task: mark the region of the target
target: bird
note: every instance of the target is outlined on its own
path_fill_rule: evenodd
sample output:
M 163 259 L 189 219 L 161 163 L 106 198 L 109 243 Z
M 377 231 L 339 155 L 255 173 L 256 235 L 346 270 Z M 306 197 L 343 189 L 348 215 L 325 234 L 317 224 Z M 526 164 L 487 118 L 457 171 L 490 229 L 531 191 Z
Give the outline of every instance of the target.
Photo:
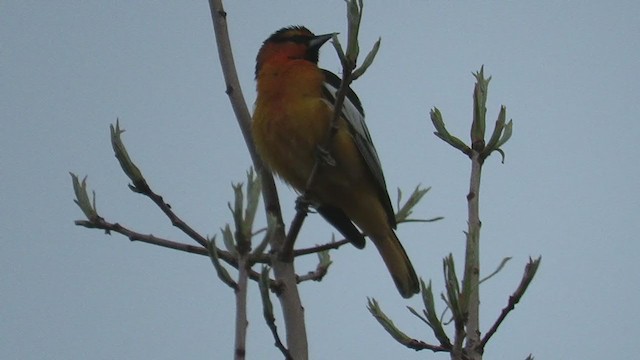
M 337 129 L 331 139 L 327 150 L 330 164 L 323 164 L 319 169 L 310 188 L 305 190 L 307 182 L 316 162 L 319 147 L 327 136 L 334 112 L 334 103 L 341 79 L 332 72 L 318 67 L 320 47 L 332 38 L 334 34 L 315 35 L 304 26 L 289 26 L 276 31 L 265 40 L 257 54 L 255 73 L 257 94 L 251 128 L 256 151 L 270 170 L 300 193 L 308 192 L 308 199 L 317 212 L 357 248 L 365 247 L 364 233 L 375 244 L 401 296 L 407 299 L 419 292 L 420 286 L 415 270 L 406 252 L 395 233 L 396 219 L 387 189 L 379 158 L 364 120 L 364 111 L 360 100 L 351 88 L 347 89 L 344 104 L 337 122 Z

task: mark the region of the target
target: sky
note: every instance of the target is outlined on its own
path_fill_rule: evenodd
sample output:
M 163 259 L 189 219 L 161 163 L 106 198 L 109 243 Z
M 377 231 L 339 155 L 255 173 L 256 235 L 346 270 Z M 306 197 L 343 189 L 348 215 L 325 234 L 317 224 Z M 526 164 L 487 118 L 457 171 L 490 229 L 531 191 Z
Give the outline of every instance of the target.
M 131 192 L 110 147 L 109 126 L 119 118 L 128 151 L 151 185 L 183 219 L 203 235 L 213 236 L 232 220 L 226 204 L 233 199 L 231 184 L 243 181 L 251 163 L 228 100 L 217 55 L 208 2 L 99 1 L 3 1 L 0 10 L 0 359 L 221 359 L 233 357 L 234 293 L 219 281 L 208 258 L 129 241 L 122 236 L 74 226 L 84 216 L 74 203 L 69 171 L 88 178 L 89 189 L 95 190 L 98 210 L 103 217 L 141 232 L 190 243 L 147 198 Z M 637 266 L 640 243 L 639 97 L 640 3 L 633 1 L 543 1 L 529 2 L 367 1 L 360 37 L 363 53 L 380 37 L 383 43 L 373 66 L 353 86 L 363 103 L 394 204 L 398 187 L 407 193 L 418 184 L 432 188 L 413 215 L 420 218 L 445 217 L 437 223 L 400 225 L 398 233 L 420 277 L 432 281 L 436 293 L 443 291 L 442 258 L 451 253 L 462 265 L 470 161 L 434 136 L 428 113 L 438 106 L 451 133 L 468 141 L 474 79 L 472 73 L 483 66 L 490 77 L 487 119 L 491 127 L 502 104 L 513 121 L 513 137 L 503 148 L 507 157 L 491 156 L 484 165 L 480 198 L 482 275 L 491 273 L 504 257 L 512 257 L 506 268 L 481 287 L 481 327 L 488 330 L 518 284 L 528 258 L 542 256 L 542 266 L 526 294 L 486 347 L 485 358 L 522 360 L 530 353 L 539 359 L 573 359 L 629 358 L 639 352 L 640 278 Z M 435 343 L 428 327 L 406 310 L 406 306 L 421 308 L 419 296 L 405 301 L 397 293 L 373 245 L 361 251 L 349 246 L 331 253 L 333 263 L 324 281 L 300 284 L 312 359 L 446 359 L 448 355 L 419 353 L 402 347 L 389 337 L 366 310 L 366 297 L 374 297 L 399 328 L 414 338 Z M 255 100 L 254 59 L 263 40 L 280 27 L 302 23 L 317 33 L 347 32 L 343 0 L 305 2 L 227 1 L 229 29 L 242 88 L 250 108 Z M 257 285 L 250 284 L 248 359 L 282 359 L 262 318 Z M 296 246 L 305 247 L 328 242 L 335 231 L 318 216 L 309 216 Z M 286 223 L 294 214 L 295 192 L 278 182 Z M 338 61 L 331 46 L 325 46 L 320 57 L 321 66 L 339 73 Z M 295 268 L 302 274 L 315 268 L 314 256 L 297 259 Z M 257 226 L 266 224 L 261 211 Z

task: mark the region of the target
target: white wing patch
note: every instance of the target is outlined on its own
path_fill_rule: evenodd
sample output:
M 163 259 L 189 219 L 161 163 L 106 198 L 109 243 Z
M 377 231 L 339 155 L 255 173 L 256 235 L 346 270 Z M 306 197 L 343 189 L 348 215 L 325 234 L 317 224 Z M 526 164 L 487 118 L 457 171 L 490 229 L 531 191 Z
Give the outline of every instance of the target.
M 375 160 L 378 164 L 378 168 L 380 166 L 380 162 L 364 119 L 364 116 L 349 98 L 345 96 L 343 104 L 342 115 L 354 131 L 365 140 L 370 148 L 369 151 L 375 158 Z M 324 81 L 324 86 L 331 95 L 333 101 L 331 102 L 325 99 L 325 100 L 332 109 L 339 89 Z
M 395 229 L 395 216 L 393 210 L 386 188 L 386 184 L 378 155 L 374 146 L 369 132 L 364 119 L 364 115 L 348 96 L 345 96 L 342 111 L 342 116 L 347 122 L 353 135 L 354 140 L 359 151 L 378 186 L 378 190 L 380 198 L 387 212 L 388 217 L 391 224 Z M 339 89 L 327 82 L 324 82 L 324 86 L 331 98 L 324 101 L 333 109 L 335 100 L 338 90 Z

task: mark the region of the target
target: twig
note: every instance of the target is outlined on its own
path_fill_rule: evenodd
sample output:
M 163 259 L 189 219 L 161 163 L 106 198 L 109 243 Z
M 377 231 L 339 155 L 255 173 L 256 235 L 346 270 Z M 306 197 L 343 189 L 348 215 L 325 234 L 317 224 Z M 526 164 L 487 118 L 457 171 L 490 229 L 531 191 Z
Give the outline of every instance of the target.
M 337 249 L 342 246 L 351 242 L 345 238 L 341 240 L 332 242 L 326 244 L 313 247 L 295 250 L 293 254 L 295 257 L 305 255 L 311 254 L 333 249 Z
M 150 198 L 161 210 L 169 219 L 172 225 L 176 227 L 204 247 L 208 244 L 206 239 L 187 224 L 179 217 L 175 213 L 171 208 L 172 207 L 163 200 L 162 196 L 158 195 L 148 186 L 142 194 Z
M 146 196 L 152 200 L 170 220 L 173 226 L 178 228 L 202 246 L 207 248 L 207 240 L 199 234 L 175 214 L 168 203 L 165 202 L 162 196 L 158 195 L 151 189 L 139 168 L 133 162 L 130 157 L 120 135 L 125 131 L 120 129 L 119 121 L 116 121 L 116 126 L 110 125 L 111 141 L 115 156 L 118 160 L 124 173 L 128 176 L 132 183 L 129 187 L 132 191 Z M 74 187 L 77 197 L 76 203 L 82 208 L 88 205 L 86 199 L 87 195 L 78 198 L 78 191 L 86 191 L 84 179 L 80 187 L 77 186 L 78 178 L 72 175 Z M 89 220 L 93 220 L 91 216 L 87 216 Z M 94 209 L 95 207 L 95 193 L 94 195 Z
M 484 336 L 479 346 L 482 352 L 487 343 L 497 330 L 508 314 L 514 309 L 516 304 L 520 301 L 534 277 L 541 261 L 541 257 L 539 257 L 535 260 L 530 259 L 529 263 L 525 266 L 525 270 L 519 286 L 509 298 L 507 306 L 501 310 L 501 314 Z
M 172 249 L 200 255 L 209 256 L 209 254 L 206 248 L 177 242 L 171 240 L 160 238 L 150 234 L 144 234 L 133 231 L 117 223 L 111 223 L 101 218 L 101 219 L 92 221 L 86 220 L 76 220 L 74 225 L 95 229 L 101 229 L 108 233 L 112 231 L 124 235 L 131 241 L 138 241 L 150 244 Z M 220 249 L 221 258 L 226 262 L 236 267 L 234 258 L 230 256 L 230 254 Z
M 77 226 L 82 226 L 86 228 L 103 230 L 108 234 L 112 231 L 125 236 L 131 241 L 137 241 L 149 244 L 186 252 L 205 256 L 209 256 L 207 249 L 197 246 L 181 243 L 166 239 L 157 237 L 150 234 L 143 234 L 129 229 L 117 223 L 112 223 L 102 219 L 98 221 L 78 220 L 74 221 Z M 237 260 L 226 251 L 218 248 L 218 254 L 220 259 L 237 269 L 238 265 Z M 248 271 L 249 278 L 258 282 L 260 274 L 252 270 Z M 271 279 L 269 285 L 274 290 L 280 287 Z M 253 261 L 256 262 L 264 262 L 263 258 L 262 261 Z
M 402 344 L 406 346 L 407 347 L 413 349 L 417 351 L 422 350 L 430 350 L 434 352 L 449 352 L 452 350 L 449 348 L 447 348 L 440 345 L 435 345 L 429 344 L 423 341 L 415 339 L 411 339 L 411 340 Z

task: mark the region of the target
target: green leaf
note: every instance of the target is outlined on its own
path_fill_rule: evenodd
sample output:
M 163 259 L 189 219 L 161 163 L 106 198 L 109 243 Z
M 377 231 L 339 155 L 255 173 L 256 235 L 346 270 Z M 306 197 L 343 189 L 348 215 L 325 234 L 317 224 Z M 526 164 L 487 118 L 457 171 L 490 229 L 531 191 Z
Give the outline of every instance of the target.
M 379 50 L 381 42 L 381 38 L 378 39 L 372 48 L 372 50 L 368 53 L 360 67 L 354 71 L 352 76 L 352 80 L 356 79 L 363 75 L 373 62 Z
M 237 257 L 238 253 L 236 246 L 234 237 L 230 227 L 227 223 L 224 228 L 220 230 L 223 236 L 223 242 L 227 251 L 228 251 L 235 257 Z
M 243 220 L 242 218 L 243 214 L 243 208 L 244 196 L 242 187 L 244 186 L 240 183 L 236 184 L 231 184 L 234 192 L 234 204 L 233 209 L 229 203 L 228 206 L 231 211 L 233 218 L 236 231 L 242 230 L 242 226 Z
M 451 346 L 450 340 L 447 335 L 439 318 L 435 307 L 435 303 L 433 295 L 431 282 L 430 280 L 428 286 L 425 286 L 424 280 L 420 279 L 422 292 L 421 293 L 425 309 L 426 322 L 431 329 L 441 345 L 446 346 Z
M 487 158 L 493 151 L 497 151 L 501 155 L 502 159 L 502 163 L 504 163 L 505 155 L 504 151 L 501 148 L 512 136 L 513 121 L 511 120 L 505 124 L 506 114 L 506 106 L 501 106 L 500 113 L 496 122 L 496 126 L 489 142 L 483 151 L 481 155 L 483 159 Z
M 450 134 L 445 127 L 442 115 L 438 109 L 434 107 L 430 112 L 430 116 L 433 124 L 436 130 L 435 135 L 452 146 L 458 149 L 468 156 L 471 154 L 471 149 L 458 138 Z
M 332 261 L 330 255 L 329 250 L 325 250 L 323 251 L 319 251 L 317 254 L 319 263 L 319 267 L 320 267 L 326 271 L 332 263 Z
M 207 246 L 212 263 L 217 273 L 219 278 L 226 284 L 233 289 L 237 290 L 238 286 L 236 282 L 233 280 L 228 272 L 222 264 L 218 256 L 218 251 L 217 247 L 215 243 L 215 237 L 212 239 L 207 241 Z
M 473 104 L 473 120 L 471 130 L 471 139 L 473 150 L 482 151 L 484 147 L 484 140 L 486 124 L 486 104 L 488 93 L 488 85 L 491 77 L 485 79 L 484 74 L 484 67 L 482 66 L 479 72 L 474 73 L 474 77 L 476 78 L 476 83 L 474 87 Z
M 100 218 L 97 212 L 95 196 L 95 191 L 93 191 L 93 201 L 90 200 L 88 194 L 86 181 L 87 177 L 86 175 L 80 183 L 78 176 L 70 172 L 72 178 L 72 182 L 75 196 L 74 203 L 81 209 L 85 216 L 89 221 L 94 221 Z
M 267 221 L 268 225 L 266 234 L 262 240 L 254 250 L 252 253 L 252 257 L 256 257 L 262 254 L 265 250 L 270 241 L 271 237 L 272 237 L 277 225 L 277 218 L 273 214 L 269 213 L 267 215 Z
M 257 210 L 259 204 L 261 193 L 261 178 L 253 171 L 252 167 L 247 174 L 247 206 L 245 210 L 245 214 L 243 224 L 243 231 L 245 238 L 249 239 L 251 236 L 254 221 Z
M 509 257 L 504 257 L 501 262 L 496 269 L 492 273 L 480 280 L 479 279 L 479 284 L 483 283 L 484 281 L 488 280 L 492 277 L 499 273 L 504 267 L 507 263 L 509 261 L 513 258 Z
M 418 313 L 415 309 L 410 306 L 407 306 L 407 308 L 411 313 L 417 317 L 426 324 L 430 326 L 430 325 L 427 319 Z
M 421 185 L 417 185 L 416 187 L 405 203 L 401 205 L 402 192 L 398 187 L 398 195 L 397 206 L 398 210 L 395 216 L 397 223 L 410 222 L 431 222 L 436 221 L 442 219 L 442 217 L 438 217 L 430 219 L 409 219 L 409 217 L 412 213 L 415 206 L 421 201 L 424 196 L 431 188 L 421 188 Z
M 459 283 L 455 269 L 455 265 L 452 253 L 443 260 L 443 269 L 445 281 L 446 295 L 446 301 L 449 306 L 454 318 L 457 321 L 463 321 L 464 319 L 465 308 L 461 302 L 462 300 L 460 294 L 460 288 Z
M 350 70 L 355 66 L 359 53 L 358 35 L 362 16 L 362 10 L 363 4 L 362 0 L 346 0 L 347 8 L 348 31 L 347 34 L 348 39 L 346 57 Z
M 121 130 L 119 126 L 119 120 L 117 120 L 115 127 L 111 123 L 110 127 L 111 141 L 115 156 L 119 162 L 122 169 L 132 182 L 133 186 L 130 187 L 132 191 L 144 193 L 150 191 L 147 183 L 138 167 L 133 163 L 122 140 L 121 135 L 125 130 Z
M 491 137 L 484 150 L 483 151 L 483 155 L 485 158 L 488 157 L 491 152 L 498 148 L 497 144 L 503 132 L 505 126 L 506 110 L 506 106 L 501 106 L 500 112 L 497 120 Z
M 511 138 L 512 134 L 513 121 L 509 120 L 504 129 L 502 136 L 496 145 L 496 148 L 500 148 L 503 145 Z
M 372 298 L 368 298 L 368 304 L 367 308 L 374 317 L 391 336 L 399 342 L 403 344 L 409 343 L 412 339 L 396 327 L 392 320 L 386 316 L 386 315 L 381 309 L 379 305 L 376 300 Z

